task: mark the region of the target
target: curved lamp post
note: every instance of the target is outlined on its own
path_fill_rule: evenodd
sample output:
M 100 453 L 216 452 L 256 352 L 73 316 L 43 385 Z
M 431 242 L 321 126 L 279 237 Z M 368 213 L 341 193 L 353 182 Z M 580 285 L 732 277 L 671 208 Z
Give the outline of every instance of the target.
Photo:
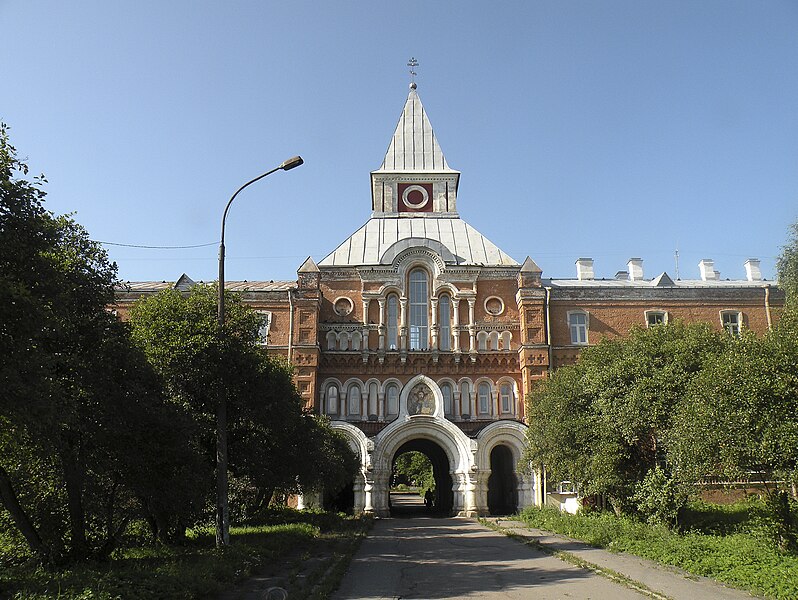
M 216 533 L 216 546 L 229 546 L 229 524 L 228 483 L 227 420 L 226 391 L 223 384 L 220 390 L 217 411 L 217 496 Z M 219 251 L 218 310 L 218 326 L 220 338 L 224 336 L 225 314 L 224 288 L 225 284 L 224 274 L 225 256 L 225 230 L 226 218 L 231 205 L 239 193 L 250 185 L 279 170 L 290 170 L 303 164 L 303 160 L 299 155 L 285 161 L 275 168 L 258 176 L 241 186 L 232 196 L 225 207 L 221 223 L 221 235 Z

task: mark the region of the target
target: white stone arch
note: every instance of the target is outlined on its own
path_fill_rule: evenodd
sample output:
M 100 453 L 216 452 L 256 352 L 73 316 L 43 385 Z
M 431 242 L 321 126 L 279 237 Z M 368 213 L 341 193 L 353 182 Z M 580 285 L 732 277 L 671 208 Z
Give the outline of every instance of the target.
M 535 486 L 535 475 L 520 472 L 518 468 L 526 443 L 526 436 L 527 426 L 519 422 L 507 420 L 501 420 L 490 424 L 477 434 L 477 451 L 475 455 L 476 468 L 479 474 L 476 493 L 478 505 L 487 511 L 487 484 L 491 472 L 490 465 L 490 455 L 493 449 L 499 445 L 507 446 L 513 456 L 513 468 L 517 480 L 518 510 L 537 503 L 534 492 Z
M 499 344 L 500 340 L 499 331 L 493 331 L 488 334 L 488 349 L 491 351 L 498 351 L 500 348 Z
M 477 510 L 474 493 L 476 479 L 473 456 L 473 443 L 459 428 L 449 421 L 427 415 L 406 415 L 389 424 L 375 439 L 375 449 L 373 457 L 374 491 L 372 502 L 376 513 L 382 517 L 390 514 L 388 502 L 390 478 L 393 458 L 401 446 L 410 441 L 420 439 L 432 441 L 439 446 L 447 457 L 452 482 L 453 502 L 452 510 L 456 514 L 466 516 L 476 516 Z
M 355 473 L 353 482 L 354 492 L 354 513 L 373 512 L 371 501 L 373 483 L 372 472 L 372 462 L 371 458 L 374 446 L 372 441 L 368 439 L 361 429 L 349 423 L 341 421 L 332 421 L 331 425 L 332 429 L 341 433 L 346 439 L 352 451 L 356 453 L 360 460 L 360 467 Z
M 357 351 L 361 349 L 361 345 L 362 337 L 361 333 L 357 331 L 353 331 L 355 332 L 351 332 L 350 337 L 351 342 L 350 345 L 350 349 Z
M 444 418 L 442 393 L 436 382 L 427 376 L 420 374 L 410 379 L 401 390 L 399 401 L 399 417 L 408 417 L 408 398 L 416 385 L 423 382 L 432 392 L 435 404 L 434 410 L 431 416 L 440 419 Z M 411 415 L 414 417 L 423 415 Z
M 433 293 L 433 297 L 439 298 L 441 294 L 448 294 L 451 299 L 453 304 L 458 300 L 457 295 L 460 291 L 454 285 L 448 282 L 436 282 Z
M 456 413 L 455 408 L 455 404 L 459 395 L 459 390 L 457 382 L 453 378 L 447 377 L 442 377 L 437 380 L 438 389 L 442 390 L 443 384 L 448 384 L 451 386 L 452 394 L 452 412 L 447 418 L 453 417 Z M 443 403 L 443 394 L 441 390 L 442 401 Z M 444 415 L 445 413 L 445 404 L 444 406 Z
M 475 390 L 474 382 L 468 377 L 461 377 L 457 382 L 457 386 L 456 391 L 460 399 L 460 405 L 461 415 L 469 415 L 470 419 L 476 419 L 475 411 L 471 411 L 471 396 L 474 394 Z M 468 394 L 466 397 L 463 393 L 463 384 L 467 384 L 468 390 Z
M 409 270 L 420 264 L 426 266 L 434 275 L 435 280 L 445 269 L 445 258 L 450 258 L 452 262 L 456 262 L 454 256 L 443 245 L 439 243 L 433 247 L 428 247 L 426 243 L 432 240 L 417 240 L 416 244 L 412 244 L 413 238 L 409 238 L 395 243 L 384 252 L 380 260 L 381 264 L 389 264 L 404 278 Z
M 396 295 L 401 298 L 404 290 L 398 285 L 394 283 L 384 284 L 379 290 L 378 293 L 380 297 L 387 299 L 388 295 L 392 293 Z

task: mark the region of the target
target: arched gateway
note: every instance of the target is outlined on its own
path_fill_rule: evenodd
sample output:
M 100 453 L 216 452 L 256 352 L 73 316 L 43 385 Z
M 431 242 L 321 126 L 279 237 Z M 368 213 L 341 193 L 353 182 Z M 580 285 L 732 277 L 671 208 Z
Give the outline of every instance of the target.
M 424 444 L 433 444 L 442 451 L 449 469 L 449 479 L 452 489 L 439 491 L 450 514 L 460 516 L 475 516 L 489 514 L 489 481 L 491 474 L 490 454 L 493 448 L 499 446 L 506 449 L 513 457 L 510 465 L 515 483 L 514 489 L 510 493 L 516 497 L 518 507 L 527 505 L 534 501 L 530 477 L 517 472 L 516 466 L 523 446 L 523 431 L 525 426 L 517 422 L 493 422 L 473 437 L 469 437 L 458 425 L 446 419 L 443 394 L 435 381 L 423 375 L 419 375 L 409 380 L 401 392 L 398 417 L 370 439 L 361 429 L 350 423 L 333 421 L 332 426 L 344 434 L 361 459 L 361 467 L 354 484 L 354 510 L 358 512 L 371 512 L 379 516 L 390 516 L 389 490 L 393 461 L 397 454 L 408 449 L 424 449 Z

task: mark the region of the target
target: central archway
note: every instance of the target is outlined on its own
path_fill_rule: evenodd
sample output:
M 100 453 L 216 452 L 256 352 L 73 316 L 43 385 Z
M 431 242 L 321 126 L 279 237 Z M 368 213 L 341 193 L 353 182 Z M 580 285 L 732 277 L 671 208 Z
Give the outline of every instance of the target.
M 432 465 L 435 489 L 431 496 L 431 506 L 426 507 L 420 502 L 412 506 L 401 506 L 394 501 L 394 495 L 390 504 L 390 515 L 394 517 L 401 516 L 451 516 L 454 506 L 454 496 L 452 486 L 451 467 L 448 456 L 442 447 L 433 440 L 422 438 L 417 438 L 406 441 L 395 451 L 391 461 L 392 467 L 398 457 L 407 452 L 419 452 L 425 455 Z

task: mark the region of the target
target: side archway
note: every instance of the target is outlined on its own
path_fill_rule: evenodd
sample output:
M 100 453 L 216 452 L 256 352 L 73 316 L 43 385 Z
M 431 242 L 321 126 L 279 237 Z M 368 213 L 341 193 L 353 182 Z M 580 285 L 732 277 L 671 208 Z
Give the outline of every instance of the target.
M 478 506 L 481 514 L 488 514 L 492 510 L 496 512 L 514 512 L 534 503 L 534 475 L 519 472 L 518 465 L 525 447 L 527 426 L 515 421 L 497 421 L 484 428 L 477 436 L 478 448 L 475 458 L 479 475 L 476 493 Z
M 371 456 L 373 449 L 373 443 L 359 428 L 347 422 L 341 421 L 333 421 L 329 424 L 334 430 L 340 432 L 347 440 L 351 449 L 356 453 L 360 460 L 360 466 L 353 478 L 351 485 L 333 495 L 337 498 L 328 498 L 326 493 L 324 500 L 341 504 L 345 504 L 344 513 L 351 503 L 351 510 L 356 514 L 364 512 L 373 512 L 371 498 L 373 485 Z

